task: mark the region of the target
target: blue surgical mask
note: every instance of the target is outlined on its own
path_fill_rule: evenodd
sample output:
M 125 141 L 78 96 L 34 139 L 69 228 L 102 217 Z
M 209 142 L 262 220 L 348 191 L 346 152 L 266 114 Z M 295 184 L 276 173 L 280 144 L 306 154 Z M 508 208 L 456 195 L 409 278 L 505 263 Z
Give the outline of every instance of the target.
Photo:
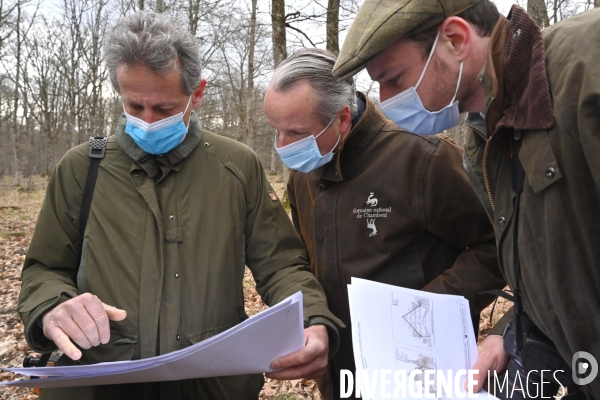
M 129 114 L 123 109 L 127 119 L 127 123 L 125 129 L 125 133 L 129 134 L 136 143 L 139 146 L 146 152 L 151 154 L 160 155 L 165 154 L 180 144 L 184 139 L 187 133 L 188 129 L 184 122 L 183 117 L 190 104 L 192 96 L 190 96 L 185 110 L 177 114 L 161 120 L 152 123 L 148 123 L 140 119 Z
M 340 133 L 338 140 L 332 149 L 324 155 L 321 155 L 316 140 L 324 131 L 328 129 L 336 117 L 334 117 L 324 129 L 316 136 L 310 135 L 302 139 L 281 148 L 277 148 L 277 133 L 275 139 L 275 148 L 283 163 L 289 168 L 300 172 L 307 173 L 324 165 L 332 159 L 333 155 L 333 151 L 337 146 L 341 137 Z
M 381 109 L 386 116 L 400 127 L 408 131 L 421 135 L 433 135 L 458 125 L 460 121 L 460 116 L 458 104 L 455 100 L 459 87 L 461 79 L 463 67 L 463 63 L 461 60 L 457 85 L 455 93 L 449 105 L 440 110 L 435 112 L 431 112 L 425 109 L 417 92 L 417 89 L 423 78 L 433 55 L 439 36 L 439 31 L 423 71 L 416 85 L 386 100 L 380 104 Z

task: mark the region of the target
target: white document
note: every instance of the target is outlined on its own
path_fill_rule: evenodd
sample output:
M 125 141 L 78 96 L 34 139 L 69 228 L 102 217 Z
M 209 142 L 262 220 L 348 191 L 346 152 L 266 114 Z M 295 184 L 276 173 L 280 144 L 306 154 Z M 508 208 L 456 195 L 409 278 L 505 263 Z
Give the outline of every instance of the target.
M 442 400 L 457 398 L 496 398 L 483 391 L 468 396 L 464 388 L 468 372 L 477 359 L 477 343 L 475 338 L 467 300 L 461 296 L 441 295 L 353 278 L 348 286 L 354 354 L 357 371 L 355 377 L 361 387 L 362 399 L 399 398 L 435 398 Z M 439 370 L 450 383 L 451 387 L 441 385 L 445 382 L 440 381 L 441 389 L 437 390 Z
M 43 388 L 79 386 L 177 380 L 268 372 L 274 371 L 269 366 L 274 359 L 301 349 L 304 345 L 303 310 L 302 293 L 298 292 L 283 301 L 228 330 L 197 344 L 174 352 L 151 358 L 131 361 L 109 362 L 91 365 L 35 368 L 1 368 L 8 371 L 30 376 L 47 376 L 48 378 L 7 382 L 0 382 L 0 386 L 38 387 Z

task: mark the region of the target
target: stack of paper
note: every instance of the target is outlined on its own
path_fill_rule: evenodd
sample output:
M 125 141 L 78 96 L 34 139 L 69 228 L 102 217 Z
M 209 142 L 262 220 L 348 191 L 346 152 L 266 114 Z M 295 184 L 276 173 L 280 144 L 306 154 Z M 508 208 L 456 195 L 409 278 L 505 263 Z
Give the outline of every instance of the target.
M 1 368 L 8 371 L 30 376 L 48 376 L 48 378 L 7 382 L 0 382 L 0 386 L 7 385 L 23 387 L 36 387 L 43 388 L 97 385 L 176 380 L 268 372 L 272 371 L 270 364 L 274 359 L 301 349 L 304 345 L 302 293 L 298 292 L 276 305 L 252 317 L 240 324 L 222 333 L 197 344 L 174 352 L 151 358 L 132 361 L 109 362 L 91 365 L 59 367 L 29 368 Z
M 353 278 L 348 288 L 352 328 L 353 346 L 357 371 L 355 376 L 360 386 L 363 399 L 396 398 L 429 398 L 448 399 L 466 396 L 464 385 L 468 371 L 477 359 L 477 346 L 467 300 L 461 296 L 443 295 L 408 289 L 360 279 Z M 437 390 L 439 377 L 438 371 L 451 380 L 451 384 Z M 496 398 L 483 392 L 469 395 L 478 398 Z M 427 371 L 432 371 L 428 375 L 431 381 L 425 381 Z

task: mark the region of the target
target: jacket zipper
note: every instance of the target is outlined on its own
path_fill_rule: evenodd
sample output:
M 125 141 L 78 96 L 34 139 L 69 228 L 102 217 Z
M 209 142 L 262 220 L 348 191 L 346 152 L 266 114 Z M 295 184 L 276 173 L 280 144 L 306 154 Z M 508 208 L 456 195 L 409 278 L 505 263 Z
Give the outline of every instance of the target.
M 492 216 L 486 211 L 486 216 L 487 216 L 490 223 L 494 231 L 496 231 Z M 475 192 L 475 187 L 472 182 L 470 182 L 473 189 Z M 493 204 L 491 204 L 492 208 L 493 211 Z M 481 203 L 481 200 L 480 201 Z
M 484 181 L 485 187 L 490 203 L 493 212 L 495 208 L 493 199 L 489 183 L 489 177 L 487 171 L 487 161 L 489 150 L 488 146 L 491 138 L 487 139 L 487 135 L 480 129 L 473 125 L 465 124 L 470 127 L 473 131 L 480 135 L 482 138 L 486 140 L 486 144 L 484 150 L 483 168 L 484 176 Z M 486 209 L 486 214 L 495 232 L 495 226 L 492 215 L 489 214 Z M 493 96 L 488 103 L 486 107 L 485 114 L 486 115 L 494 99 Z M 470 177 L 469 178 L 470 183 L 476 193 L 478 193 Z
M 490 143 L 493 136 L 488 133 L 489 138 L 486 140 L 486 144 L 484 150 L 483 165 L 484 181 L 486 188 L 487 193 L 489 198 L 492 210 L 495 211 L 495 205 L 490 186 L 488 170 L 488 160 Z M 490 108 L 495 98 L 491 97 L 486 107 L 485 113 L 486 119 Z M 491 225 L 494 225 L 493 221 Z
M 479 195 L 480 191 L 476 188 L 470 175 L 467 173 L 469 180 L 469 182 L 471 186 L 479 201 L 483 204 L 485 200 Z M 492 216 L 488 213 L 488 210 L 487 210 L 484 205 L 484 209 L 489 220 L 495 232 L 495 230 L 496 230 L 494 225 Z M 470 127 L 473 129 L 475 128 Z
M 490 143 L 492 139 L 490 137 L 486 143 L 484 150 L 483 166 L 484 178 L 486 189 L 490 202 L 493 211 L 495 211 L 495 206 L 493 197 L 491 192 L 489 178 L 487 165 L 488 161 Z

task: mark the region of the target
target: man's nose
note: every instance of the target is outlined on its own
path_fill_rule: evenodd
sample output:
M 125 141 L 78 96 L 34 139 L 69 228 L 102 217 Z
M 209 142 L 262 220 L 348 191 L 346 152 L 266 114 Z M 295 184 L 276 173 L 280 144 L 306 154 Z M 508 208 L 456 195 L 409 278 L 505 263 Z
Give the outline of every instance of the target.
M 394 91 L 387 88 L 381 85 L 380 86 L 380 102 L 382 102 L 392 97 L 396 94 L 400 92 L 398 91 Z
M 151 123 L 158 121 L 159 119 L 156 115 L 156 114 L 151 111 L 144 111 L 141 117 L 139 118 L 145 121 L 145 122 L 150 124 Z
M 288 145 L 294 142 L 291 138 L 286 135 L 279 133 L 277 133 L 276 140 L 277 148 L 280 148 Z
M 155 112 L 151 109 L 144 108 L 138 113 L 137 117 L 145 122 L 150 124 L 151 123 L 155 122 L 161 119 L 157 114 L 156 112 Z

